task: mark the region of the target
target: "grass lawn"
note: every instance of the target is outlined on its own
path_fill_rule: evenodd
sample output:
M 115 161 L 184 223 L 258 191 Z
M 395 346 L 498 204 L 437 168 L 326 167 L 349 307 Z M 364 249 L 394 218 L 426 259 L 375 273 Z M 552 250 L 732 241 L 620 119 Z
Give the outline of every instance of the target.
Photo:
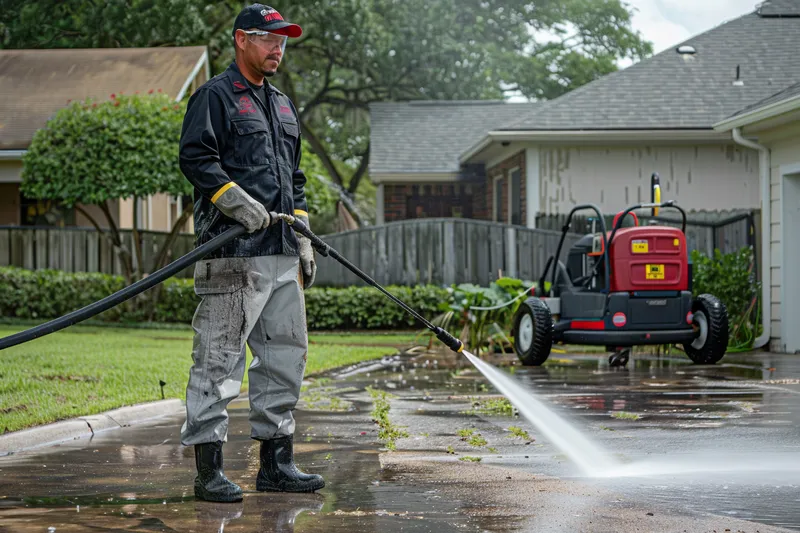
M 165 398 L 183 398 L 191 364 L 192 329 L 150 329 L 84 326 L 73 326 L 66 329 L 0 352 L 0 434 L 63 419 L 97 413 L 122 406 L 161 399 L 160 379 L 165 382 L 164 393 Z M 306 375 L 395 353 L 396 349 L 413 345 L 416 334 L 411 332 L 399 334 L 311 334 Z M 0 338 L 23 330 L 30 326 L 0 326 Z M 245 372 L 243 391 L 248 382 Z M 248 365 L 251 358 L 248 348 Z

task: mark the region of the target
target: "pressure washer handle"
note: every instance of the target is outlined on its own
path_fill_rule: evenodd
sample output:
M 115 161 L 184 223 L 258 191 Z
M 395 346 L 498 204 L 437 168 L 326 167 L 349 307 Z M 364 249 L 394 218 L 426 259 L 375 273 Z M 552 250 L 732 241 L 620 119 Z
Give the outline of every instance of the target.
M 293 222 L 291 222 L 292 228 L 297 232 L 310 239 L 312 245 L 322 256 L 328 256 L 330 248 L 330 246 L 314 234 L 310 230 L 299 218 L 293 216 Z
M 457 353 L 461 353 L 463 351 L 464 347 L 463 343 L 458 339 L 445 330 L 439 327 L 435 327 L 433 331 L 436 335 L 437 339 L 441 341 L 453 351 Z

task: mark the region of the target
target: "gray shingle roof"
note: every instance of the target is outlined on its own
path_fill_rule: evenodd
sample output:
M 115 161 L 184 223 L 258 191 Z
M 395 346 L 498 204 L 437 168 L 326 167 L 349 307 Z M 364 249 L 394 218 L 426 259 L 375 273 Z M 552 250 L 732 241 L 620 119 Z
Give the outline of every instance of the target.
M 762 16 L 776 16 L 780 17 L 787 16 L 800 16 L 800 3 L 795 0 L 766 0 L 761 4 L 757 10 L 758 14 Z
M 738 116 L 763 107 L 789 99 L 796 96 L 800 96 L 800 83 L 797 83 L 764 99 L 754 103 L 742 109 L 734 114 L 733 116 Z
M 800 0 L 773 0 L 760 8 L 768 17 L 760 16 L 754 12 L 728 22 L 620 71 L 608 75 L 549 102 L 538 111 L 504 125 L 501 130 L 658 129 L 708 129 L 715 123 L 750 105 L 800 81 L 800 40 L 800 18 L 784 18 L 774 16 L 800 11 Z M 680 55 L 676 50 L 681 45 L 691 45 L 697 52 L 692 55 Z M 733 85 L 738 66 L 743 85 Z
M 395 103 L 375 103 L 370 105 L 371 147 L 369 170 L 371 174 L 392 173 L 426 173 L 457 172 L 459 168 L 458 158 L 463 152 L 483 138 L 487 132 L 541 105 L 536 103 L 508 103 L 500 101 L 415 101 Z

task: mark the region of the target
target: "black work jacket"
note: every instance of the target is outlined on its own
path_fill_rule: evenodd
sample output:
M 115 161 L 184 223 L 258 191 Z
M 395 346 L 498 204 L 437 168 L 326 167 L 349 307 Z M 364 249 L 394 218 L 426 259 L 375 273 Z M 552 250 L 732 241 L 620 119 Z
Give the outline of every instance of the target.
M 288 97 L 266 82 L 266 105 L 254 94 L 235 62 L 223 72 L 205 83 L 190 97 L 180 140 L 180 169 L 194 187 L 194 224 L 197 247 L 238 223 L 224 214 L 211 202 L 215 194 L 232 180 L 269 211 L 291 214 L 306 214 L 305 177 L 299 169 L 301 154 L 300 132 L 296 109 Z M 294 233 L 286 224 L 280 223 L 236 239 L 206 257 L 249 257 L 282 254 L 298 256 L 298 243 Z

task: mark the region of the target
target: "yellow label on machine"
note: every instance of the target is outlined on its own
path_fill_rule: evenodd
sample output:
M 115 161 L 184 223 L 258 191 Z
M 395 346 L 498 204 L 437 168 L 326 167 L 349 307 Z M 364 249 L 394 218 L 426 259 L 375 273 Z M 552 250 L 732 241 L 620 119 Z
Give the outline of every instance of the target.
M 649 249 L 647 240 L 632 240 L 632 253 L 648 253 Z
M 661 280 L 665 279 L 665 272 L 663 264 L 646 264 L 646 280 Z

